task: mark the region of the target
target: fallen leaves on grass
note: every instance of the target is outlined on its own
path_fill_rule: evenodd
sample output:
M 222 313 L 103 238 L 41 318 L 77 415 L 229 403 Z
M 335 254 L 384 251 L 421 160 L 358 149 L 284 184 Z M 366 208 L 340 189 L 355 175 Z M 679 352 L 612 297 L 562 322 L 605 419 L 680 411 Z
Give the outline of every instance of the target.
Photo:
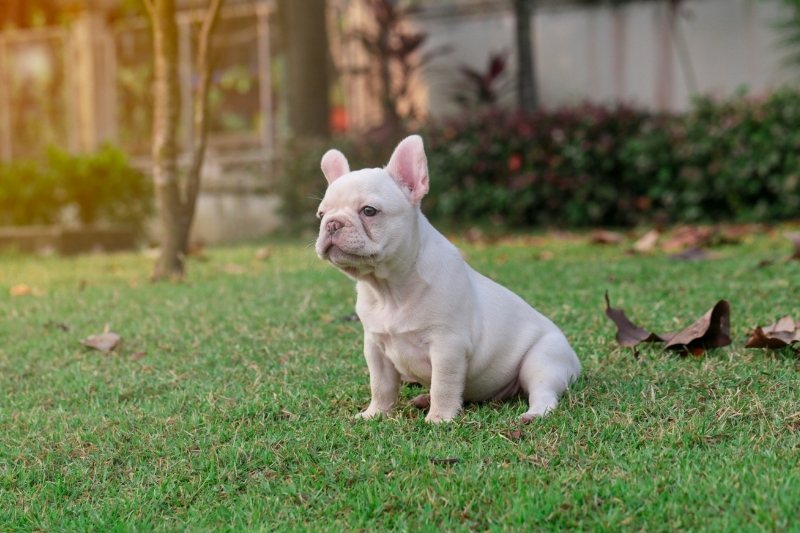
M 589 236 L 589 242 L 593 244 L 609 245 L 610 244 L 619 244 L 625 239 L 624 235 L 618 232 L 600 229 L 591 232 Z
M 666 252 L 676 253 L 685 250 L 693 248 L 700 248 L 709 245 L 715 233 L 714 229 L 710 227 L 696 226 L 679 226 L 670 233 L 661 244 L 661 249 Z
M 730 333 L 730 304 L 725 300 L 720 300 L 698 320 L 688 327 L 673 335 L 662 335 L 666 340 L 665 348 L 700 356 L 706 349 L 728 346 L 731 342 Z
M 757 232 L 764 232 L 763 227 L 756 225 L 735 225 L 699 226 L 689 225 L 679 226 L 663 234 L 655 229 L 649 231 L 636 240 L 631 248 L 629 253 L 640 254 L 647 254 L 659 250 L 669 254 L 674 258 L 686 260 L 699 260 L 713 258 L 706 250 L 714 246 L 739 244 L 749 236 Z
M 789 346 L 796 342 L 800 342 L 800 323 L 796 322 L 791 316 L 785 316 L 772 325 L 763 327 L 759 326 L 755 328 L 746 344 L 746 348 L 756 348 L 779 349 Z
M 90 348 L 98 350 L 105 354 L 107 354 L 116 348 L 121 338 L 118 334 L 111 331 L 106 327 L 103 333 L 92 335 L 81 341 L 81 344 Z
M 703 316 L 688 327 L 678 332 L 662 334 L 651 332 L 636 325 L 627 317 L 622 309 L 612 308 L 606 291 L 606 314 L 617 327 L 616 339 L 621 346 L 634 348 L 644 342 L 665 342 L 665 349 L 675 350 L 685 354 L 701 355 L 706 349 L 726 346 L 731 343 L 730 334 L 730 304 L 725 300 L 720 300 L 707 312 Z
M 644 254 L 654 251 L 660 237 L 660 233 L 656 230 L 653 229 L 644 234 L 644 235 L 635 241 L 632 247 L 632 251 L 635 253 Z
M 272 248 L 268 246 L 260 248 L 255 252 L 255 257 L 257 260 L 264 261 L 268 260 L 272 255 Z
M 34 295 L 35 293 L 34 289 L 26 284 L 18 284 L 13 286 L 9 290 L 9 295 L 13 297 L 17 297 Z
M 608 292 L 605 293 L 606 308 L 605 312 L 608 318 L 612 320 L 617 327 L 616 339 L 619 344 L 624 347 L 634 347 L 643 342 L 662 342 L 665 340 L 656 334 L 643 329 L 637 326 L 630 321 L 622 309 L 611 308 Z

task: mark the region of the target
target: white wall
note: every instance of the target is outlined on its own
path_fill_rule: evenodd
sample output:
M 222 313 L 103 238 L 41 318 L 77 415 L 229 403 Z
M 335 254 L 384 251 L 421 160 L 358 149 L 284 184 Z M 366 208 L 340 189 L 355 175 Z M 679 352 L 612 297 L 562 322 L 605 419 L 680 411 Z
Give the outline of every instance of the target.
M 668 6 L 662 2 L 633 3 L 617 9 L 609 7 L 541 7 L 534 16 L 537 81 L 541 103 L 549 107 L 586 100 L 607 101 L 624 101 L 658 109 L 685 110 L 695 92 L 729 95 L 746 85 L 754 94 L 782 84 L 799 74 L 780 65 L 784 51 L 777 46 L 778 35 L 773 25 L 785 12 L 778 0 L 687 0 L 682 7 L 673 32 L 665 31 Z M 426 79 L 429 86 L 429 108 L 434 117 L 458 112 L 452 100 L 453 89 L 461 81 L 456 68 L 462 63 L 482 70 L 491 51 L 509 50 L 514 65 L 514 21 L 508 2 L 488 1 L 461 2 L 429 7 L 416 21 L 429 35 L 429 47 L 449 44 L 454 51 L 435 60 L 428 69 Z

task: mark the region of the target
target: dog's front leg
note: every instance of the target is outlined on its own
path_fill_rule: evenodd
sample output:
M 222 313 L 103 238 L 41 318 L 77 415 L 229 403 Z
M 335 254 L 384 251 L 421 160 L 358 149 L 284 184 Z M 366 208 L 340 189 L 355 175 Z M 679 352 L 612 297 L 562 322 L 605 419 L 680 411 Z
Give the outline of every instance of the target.
M 462 406 L 467 369 L 467 351 L 462 342 L 453 338 L 432 343 L 430 349 L 431 373 L 430 402 L 430 410 L 425 419 L 428 422 L 436 423 L 450 421 L 458 414 Z
M 387 413 L 395 406 L 398 396 L 400 380 L 400 375 L 392 363 L 385 355 L 382 348 L 365 334 L 364 351 L 370 377 L 371 401 L 367 409 L 357 415 L 358 418 L 368 419 L 378 415 Z

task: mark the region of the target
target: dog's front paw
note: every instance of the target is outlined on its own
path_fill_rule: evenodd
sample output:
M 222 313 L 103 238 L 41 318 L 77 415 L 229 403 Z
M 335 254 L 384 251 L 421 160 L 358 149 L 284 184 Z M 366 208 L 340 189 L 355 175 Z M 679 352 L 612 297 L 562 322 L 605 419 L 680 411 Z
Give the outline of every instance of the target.
M 355 416 L 356 419 L 361 419 L 368 420 L 374 418 L 383 416 L 388 414 L 388 410 L 384 410 L 370 405 L 369 407 Z
M 447 413 L 435 412 L 431 411 L 425 418 L 425 422 L 437 424 L 452 421 L 455 417 L 457 413 L 453 413 L 451 414 Z

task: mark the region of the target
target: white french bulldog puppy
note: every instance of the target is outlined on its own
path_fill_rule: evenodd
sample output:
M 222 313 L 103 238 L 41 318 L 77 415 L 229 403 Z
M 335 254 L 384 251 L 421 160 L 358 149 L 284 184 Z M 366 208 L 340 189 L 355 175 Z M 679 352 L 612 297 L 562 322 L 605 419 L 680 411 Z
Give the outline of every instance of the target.
M 459 412 L 464 401 L 501 400 L 525 391 L 530 405 L 521 418 L 526 423 L 555 409 L 560 396 L 580 372 L 580 362 L 560 329 L 511 291 L 469 268 L 458 251 L 421 213 L 420 202 L 429 190 L 427 162 L 421 137 L 414 135 L 403 140 L 396 148 L 386 168 L 351 171 L 343 153 L 331 149 L 322 158 L 321 167 L 329 186 L 319 207 L 320 230 L 316 245 L 317 254 L 356 280 L 357 298 L 356 310 L 364 328 L 364 351 L 370 375 L 371 403 L 358 417 L 369 418 L 389 412 L 396 405 L 401 377 L 430 387 L 428 422 L 451 421 Z

